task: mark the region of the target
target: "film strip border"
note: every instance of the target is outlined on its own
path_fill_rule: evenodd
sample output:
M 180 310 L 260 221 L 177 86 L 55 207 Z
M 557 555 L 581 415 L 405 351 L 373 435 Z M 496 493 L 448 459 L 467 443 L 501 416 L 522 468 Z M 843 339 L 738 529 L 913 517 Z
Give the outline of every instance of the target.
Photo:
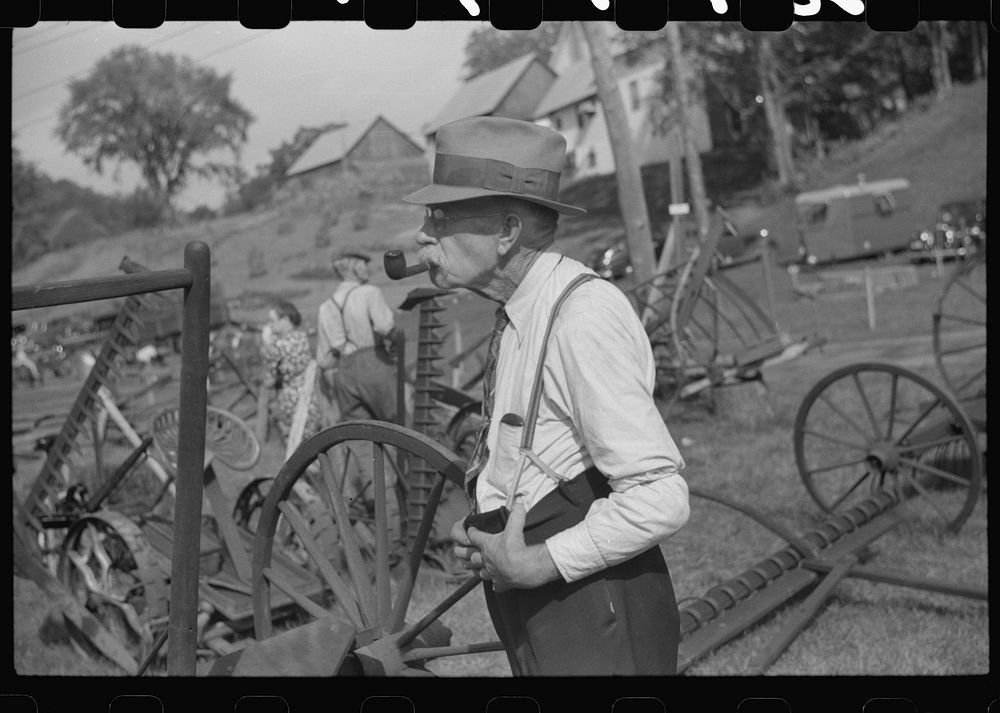
M 56 495 L 68 485 L 68 478 L 73 466 L 73 453 L 84 453 L 78 437 L 88 423 L 97 423 L 101 400 L 98 393 L 101 388 L 110 389 L 115 378 L 119 376 L 128 351 L 137 347 L 143 323 L 142 312 L 152 310 L 155 295 L 135 295 L 126 299 L 104 340 L 95 362 L 84 382 L 66 418 L 26 499 L 25 506 L 29 513 L 36 516 L 52 514 Z
M 995 29 L 1000 29 L 1000 0 L 979 1 L 965 0 L 663 0 L 654 3 L 647 0 L 377 0 L 290 0 L 286 2 L 253 2 L 176 0 L 136 3 L 101 1 L 71 4 L 57 0 L 17 0 L 0 11 L 0 25 L 7 27 L 29 27 L 42 20 L 112 21 L 124 28 L 153 28 L 166 21 L 195 20 L 238 20 L 249 29 L 279 29 L 294 21 L 363 21 L 374 29 L 406 29 L 421 21 L 463 20 L 491 22 L 498 30 L 533 29 L 543 21 L 576 20 L 614 21 L 625 31 L 660 30 L 668 20 L 719 20 L 740 21 L 750 31 L 782 31 L 794 22 L 808 20 L 864 21 L 875 31 L 909 31 L 921 20 L 969 19 L 988 20 Z

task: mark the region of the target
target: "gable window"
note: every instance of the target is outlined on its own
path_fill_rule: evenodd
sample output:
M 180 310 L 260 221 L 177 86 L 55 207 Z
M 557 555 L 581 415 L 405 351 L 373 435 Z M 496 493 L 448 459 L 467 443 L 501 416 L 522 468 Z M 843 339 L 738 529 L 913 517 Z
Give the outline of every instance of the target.
M 562 131 L 562 122 L 560 117 L 554 116 L 552 120 L 553 128 L 558 131 Z
M 596 154 L 594 150 L 590 149 L 587 155 L 587 163 L 588 167 L 596 167 Z
M 628 89 L 630 98 L 631 108 L 634 111 L 639 109 L 640 105 L 640 98 L 638 82 L 637 80 L 631 80 L 628 85 Z

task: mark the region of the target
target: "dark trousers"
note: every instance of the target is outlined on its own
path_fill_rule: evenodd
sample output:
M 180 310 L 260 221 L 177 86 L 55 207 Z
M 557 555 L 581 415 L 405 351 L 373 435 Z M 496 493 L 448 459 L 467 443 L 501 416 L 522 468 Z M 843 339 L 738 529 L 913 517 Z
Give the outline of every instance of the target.
M 565 675 L 675 675 L 680 632 L 679 614 L 668 569 L 657 545 L 632 558 L 573 583 L 559 580 L 534 589 L 516 589 L 496 594 L 488 584 L 484 587 L 488 611 L 507 653 L 514 675 L 552 676 Z M 606 478 L 594 467 L 569 481 L 563 482 L 528 511 L 524 531 L 526 545 L 541 544 L 549 537 L 582 521 L 593 501 L 611 493 Z
M 395 364 L 381 357 L 372 346 L 358 350 L 341 358 L 333 386 L 333 392 L 340 408 L 342 421 L 361 419 L 372 419 L 396 422 L 397 418 L 397 377 Z

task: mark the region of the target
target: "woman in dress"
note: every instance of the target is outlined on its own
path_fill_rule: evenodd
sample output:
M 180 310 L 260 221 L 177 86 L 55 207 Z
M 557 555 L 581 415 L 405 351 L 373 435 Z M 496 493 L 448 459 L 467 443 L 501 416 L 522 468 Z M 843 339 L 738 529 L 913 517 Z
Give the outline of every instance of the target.
M 313 356 L 306 331 L 301 328 L 301 315 L 294 305 L 286 301 L 277 301 L 269 311 L 267 327 L 264 331 L 262 353 L 265 363 L 265 382 L 277 390 L 277 395 L 272 404 L 272 412 L 282 434 L 283 439 L 287 442 L 295 413 L 300 397 L 306 390 L 305 376 L 307 367 Z M 321 410 L 315 389 L 312 390 L 302 441 L 321 430 Z

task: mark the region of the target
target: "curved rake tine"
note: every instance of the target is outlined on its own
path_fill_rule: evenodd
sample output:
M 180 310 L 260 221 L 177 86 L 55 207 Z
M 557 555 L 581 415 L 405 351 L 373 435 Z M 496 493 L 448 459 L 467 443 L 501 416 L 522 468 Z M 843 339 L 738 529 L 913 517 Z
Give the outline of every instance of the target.
M 389 575 L 389 552 L 386 479 L 385 474 L 385 454 L 381 443 L 372 441 L 373 475 L 375 504 L 375 581 L 375 589 L 380 623 L 385 624 L 390 621 L 391 607 L 391 597 Z
M 279 503 L 278 507 L 314 562 L 353 625 L 360 630 L 364 628 L 361 615 L 349 584 L 342 579 L 340 575 L 327 559 L 319 546 L 312 537 L 307 525 L 295 506 L 286 501 Z
M 864 407 L 877 438 L 881 439 L 883 437 L 868 399 L 861 384 L 859 374 L 856 370 L 851 375 Z
M 369 627 L 376 623 L 375 595 L 360 550 L 356 534 L 351 524 L 341 490 L 338 486 L 328 454 L 324 452 L 319 454 L 323 478 L 327 492 L 321 491 L 321 495 L 326 501 L 325 505 L 334 513 L 348 565 L 363 619 Z

